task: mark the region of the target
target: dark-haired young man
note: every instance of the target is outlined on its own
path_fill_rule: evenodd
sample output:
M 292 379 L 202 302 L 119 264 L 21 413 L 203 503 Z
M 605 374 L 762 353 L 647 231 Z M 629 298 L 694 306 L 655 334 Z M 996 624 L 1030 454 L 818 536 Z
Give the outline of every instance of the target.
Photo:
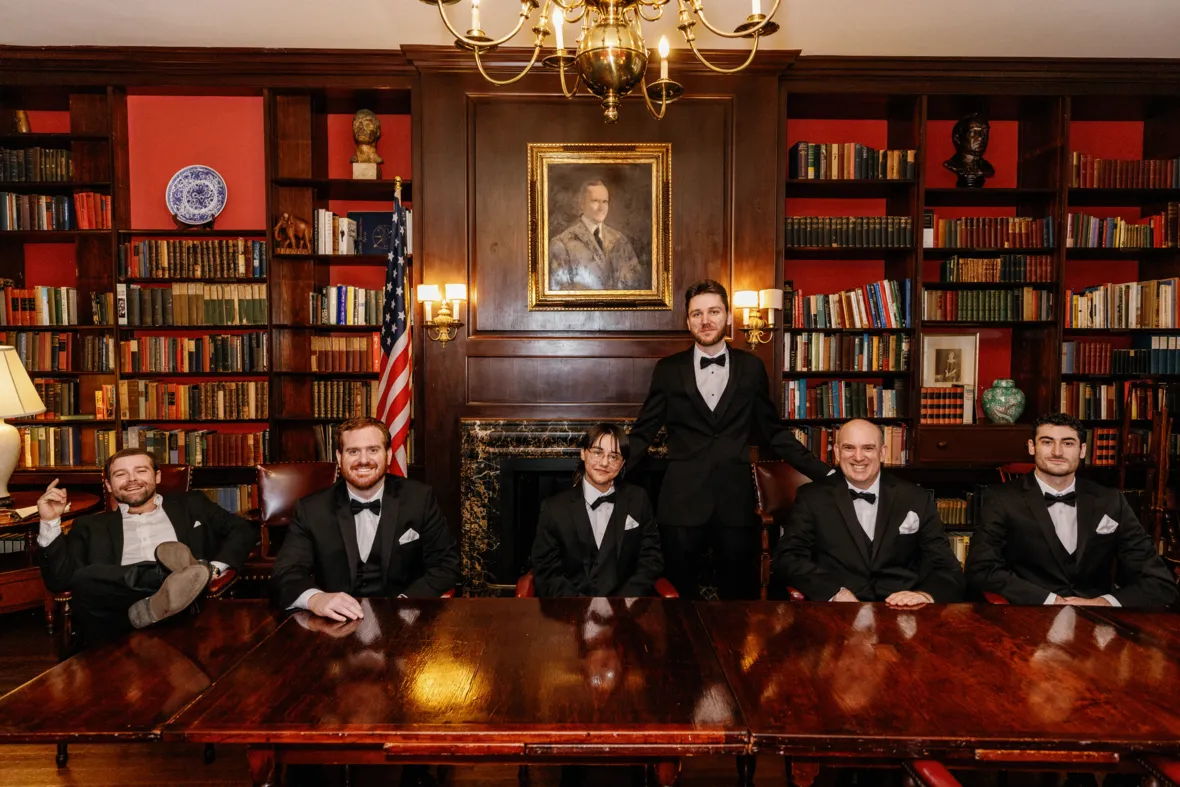
M 730 600 L 757 597 L 759 534 L 755 517 L 748 445 L 757 430 L 776 453 L 813 480 L 833 471 L 804 447 L 782 423 L 770 399 L 769 380 L 763 363 L 753 354 L 726 346 L 725 339 L 731 320 L 726 289 L 716 281 L 706 279 L 689 287 L 685 294 L 688 328 L 695 341 L 695 347 L 660 360 L 655 367 L 648 395 L 631 430 L 631 466 L 641 460 L 661 427 L 667 427 L 668 469 L 661 488 L 657 510 L 667 575 L 682 597 L 695 598 L 700 556 L 712 542 L 720 596 Z
M 998 593 L 1011 603 L 1027 605 L 1051 604 L 1102 605 L 1163 609 L 1177 599 L 1177 585 L 1120 491 L 1074 476 L 1081 459 L 1085 457 L 1084 427 L 1078 419 L 1061 413 L 1039 417 L 1028 445 L 1036 464 L 1034 473 L 984 491 L 981 522 L 975 528 L 966 569 L 968 583 L 979 590 Z
M 664 570 L 659 535 L 649 498 L 643 488 L 616 482 L 629 453 L 629 438 L 621 427 L 603 422 L 588 429 L 581 442 L 581 461 L 573 487 L 542 502 L 532 556 L 537 597 L 588 596 L 604 597 L 617 596 L 633 597 L 653 595 L 655 582 Z
M 153 456 L 141 448 L 126 448 L 112 455 L 105 464 L 104 485 L 119 509 L 80 517 L 64 535 L 60 523 L 68 502 L 67 490 L 55 479 L 38 501 L 40 562 L 45 585 L 53 592 L 70 591 L 78 631 L 89 641 L 126 633 L 131 627 L 142 628 L 181 612 L 200 596 L 212 576 L 227 568 L 239 569 L 257 541 L 257 531 L 247 521 L 221 508 L 199 492 L 161 495 L 156 491 L 160 478 Z

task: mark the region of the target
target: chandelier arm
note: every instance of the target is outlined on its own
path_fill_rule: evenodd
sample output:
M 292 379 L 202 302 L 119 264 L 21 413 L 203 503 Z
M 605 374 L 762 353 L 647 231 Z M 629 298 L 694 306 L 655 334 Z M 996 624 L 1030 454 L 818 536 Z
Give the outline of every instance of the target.
M 641 2 L 641 5 L 636 7 L 639 17 L 643 19 L 644 21 L 653 22 L 659 21 L 662 17 L 663 11 L 663 5 L 650 4 L 654 11 L 654 16 L 647 16 L 643 10 L 643 5 Z
M 774 5 L 766 16 L 758 25 L 739 32 L 725 32 L 714 27 L 705 17 L 703 7 L 693 3 L 691 8 L 692 12 L 709 31 L 718 36 L 729 39 L 743 38 L 755 35 L 769 23 L 776 13 L 782 0 L 775 0 Z
M 665 115 L 668 103 L 666 98 L 666 94 L 661 97 L 659 112 L 656 111 L 654 106 L 647 91 L 645 76 L 641 81 L 640 88 L 643 94 L 647 109 L 654 119 L 661 120 Z
M 480 48 L 474 50 L 475 59 L 479 71 L 484 78 L 489 82 L 498 86 L 504 86 L 515 83 L 528 74 L 534 65 L 543 45 L 539 42 L 534 46 L 534 50 L 530 60 L 521 72 L 515 76 L 506 80 L 498 80 L 492 77 L 484 68 L 480 55 Z
M 572 99 L 578 94 L 578 90 L 581 83 L 581 79 L 580 74 L 575 77 L 575 82 L 572 91 L 567 90 L 566 81 L 565 65 L 562 61 L 559 68 L 560 80 L 560 85 L 564 96 L 568 99 Z
M 536 6 L 529 0 L 522 0 L 521 9 L 516 27 L 509 33 L 500 39 L 486 42 L 474 40 L 458 32 L 451 23 L 445 12 L 443 2 L 436 2 L 441 17 L 448 30 L 458 40 L 478 51 L 480 48 L 489 49 L 502 45 L 517 35 L 531 14 L 531 8 Z
M 712 71 L 721 74 L 736 74 L 749 66 L 758 50 L 759 41 L 760 37 L 755 37 L 753 45 L 747 58 L 742 64 L 734 68 L 728 69 L 719 67 L 714 65 L 707 60 L 702 53 L 696 46 L 695 38 L 689 38 L 688 41 L 690 48 L 699 61 Z

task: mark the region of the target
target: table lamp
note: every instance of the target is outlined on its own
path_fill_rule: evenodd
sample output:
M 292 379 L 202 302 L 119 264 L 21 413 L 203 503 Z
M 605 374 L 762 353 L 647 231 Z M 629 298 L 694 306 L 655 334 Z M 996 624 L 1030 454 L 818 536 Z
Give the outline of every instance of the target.
M 0 506 L 11 506 L 14 502 L 8 490 L 8 483 L 18 463 L 21 446 L 20 434 L 17 428 L 2 419 L 9 418 L 26 417 L 43 413 L 46 409 L 14 346 L 0 346 Z

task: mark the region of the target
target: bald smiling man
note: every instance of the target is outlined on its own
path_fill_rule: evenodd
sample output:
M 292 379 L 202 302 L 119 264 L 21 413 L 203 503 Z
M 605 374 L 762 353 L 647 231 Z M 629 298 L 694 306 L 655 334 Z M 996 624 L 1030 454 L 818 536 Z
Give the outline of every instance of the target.
M 774 570 L 778 583 L 800 590 L 809 600 L 856 601 L 884 601 L 892 606 L 907 607 L 961 601 L 966 587 L 962 570 L 950 547 L 930 492 L 915 485 L 880 472 L 885 453 L 883 430 L 878 426 L 860 419 L 845 423 L 838 431 L 836 449 L 841 473 L 800 487 L 790 519 L 775 549 Z

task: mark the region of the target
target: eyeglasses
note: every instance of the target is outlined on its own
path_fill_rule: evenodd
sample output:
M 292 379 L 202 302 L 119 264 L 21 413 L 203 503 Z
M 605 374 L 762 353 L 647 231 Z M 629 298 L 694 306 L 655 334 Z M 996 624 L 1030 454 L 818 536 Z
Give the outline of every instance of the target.
M 596 461 L 601 463 L 604 459 L 609 465 L 616 465 L 622 462 L 623 458 L 621 454 L 613 452 L 608 453 L 597 447 L 593 447 L 588 450 L 589 455 Z

